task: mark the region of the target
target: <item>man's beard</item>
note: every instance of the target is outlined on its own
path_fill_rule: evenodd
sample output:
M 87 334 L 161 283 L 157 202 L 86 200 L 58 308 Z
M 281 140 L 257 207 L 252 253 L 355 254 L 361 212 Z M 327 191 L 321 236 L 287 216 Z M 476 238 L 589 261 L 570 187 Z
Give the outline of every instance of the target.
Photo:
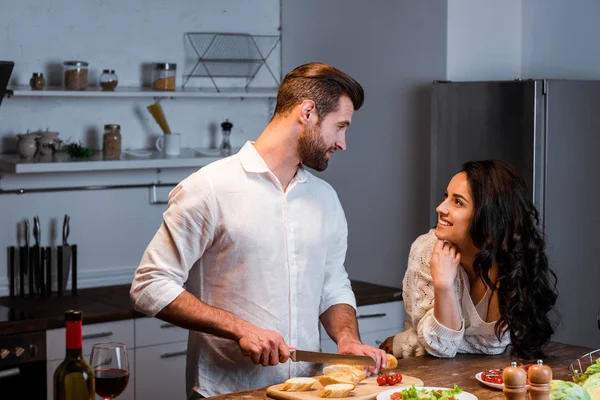
M 297 149 L 301 162 L 308 167 L 320 172 L 326 169 L 329 161 L 326 154 L 331 150 L 335 150 L 335 147 L 328 147 L 324 140 L 320 135 L 320 125 L 313 126 L 315 127 L 309 128 L 298 138 Z

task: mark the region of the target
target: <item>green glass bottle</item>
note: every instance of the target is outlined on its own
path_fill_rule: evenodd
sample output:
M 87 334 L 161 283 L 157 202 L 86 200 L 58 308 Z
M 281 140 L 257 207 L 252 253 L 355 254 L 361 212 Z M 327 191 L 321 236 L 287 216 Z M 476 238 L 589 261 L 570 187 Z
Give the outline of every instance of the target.
M 94 374 L 92 368 L 85 360 L 82 353 L 82 315 L 81 311 L 70 310 L 65 312 L 66 334 L 66 356 L 62 363 L 56 369 L 54 375 L 54 400 L 94 400 L 95 396 L 94 383 Z

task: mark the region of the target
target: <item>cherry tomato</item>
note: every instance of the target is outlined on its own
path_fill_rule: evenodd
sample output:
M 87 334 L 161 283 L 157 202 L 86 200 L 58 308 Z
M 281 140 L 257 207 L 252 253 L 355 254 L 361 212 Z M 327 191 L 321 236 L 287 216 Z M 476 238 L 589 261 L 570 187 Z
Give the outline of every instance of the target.
M 390 400 L 401 400 L 403 396 L 402 397 L 402 393 L 398 392 L 397 392 L 390 395 Z
M 379 375 L 376 380 L 377 384 L 380 386 L 386 385 L 387 383 L 387 378 L 385 376 L 381 375 Z
M 388 385 L 393 386 L 397 384 L 398 382 L 397 377 L 394 375 L 390 375 L 388 378 Z
M 494 376 L 492 382 L 496 384 L 502 384 L 503 382 L 503 380 L 501 376 Z
M 403 380 L 402 374 L 398 373 L 396 374 L 397 378 L 397 383 L 402 383 L 402 378 Z

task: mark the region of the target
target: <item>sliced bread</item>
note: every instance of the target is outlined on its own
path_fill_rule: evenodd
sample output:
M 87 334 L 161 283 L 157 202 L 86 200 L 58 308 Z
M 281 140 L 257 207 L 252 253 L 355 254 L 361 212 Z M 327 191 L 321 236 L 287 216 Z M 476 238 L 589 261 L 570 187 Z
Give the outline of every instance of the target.
M 284 382 L 281 390 L 286 391 L 292 392 L 296 392 L 307 391 L 311 389 L 313 385 L 317 380 L 313 378 L 303 377 L 294 377 L 296 378 L 291 378 Z

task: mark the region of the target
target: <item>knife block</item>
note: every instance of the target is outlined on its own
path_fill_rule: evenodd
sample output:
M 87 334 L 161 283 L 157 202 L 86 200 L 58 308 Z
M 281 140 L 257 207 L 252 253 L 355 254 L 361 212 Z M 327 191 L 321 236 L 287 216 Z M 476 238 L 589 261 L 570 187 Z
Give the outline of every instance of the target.
M 63 251 L 62 246 L 51 247 L 21 246 L 8 246 L 7 251 L 7 258 L 9 285 L 9 297 L 17 296 L 21 297 L 28 296 L 33 297 L 37 296 L 48 297 L 53 295 L 62 296 L 66 289 L 64 281 L 63 260 Z M 77 245 L 70 245 L 71 255 L 66 271 L 71 273 L 71 295 L 76 295 L 78 291 L 77 283 Z M 56 254 L 56 263 L 53 263 L 53 254 Z M 52 273 L 56 267 L 56 274 Z

